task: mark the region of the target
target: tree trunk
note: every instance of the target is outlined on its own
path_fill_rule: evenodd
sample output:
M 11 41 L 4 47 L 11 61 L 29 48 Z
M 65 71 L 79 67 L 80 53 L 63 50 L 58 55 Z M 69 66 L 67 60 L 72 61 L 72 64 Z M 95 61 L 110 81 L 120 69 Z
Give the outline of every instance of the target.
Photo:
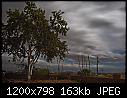
M 97 57 L 97 76 L 98 74 L 98 67 L 99 59 L 97 55 Z
M 81 72 L 80 60 L 80 57 L 78 56 L 79 68 Z
M 90 69 L 90 58 L 88 54 L 88 58 L 89 66 L 89 71 Z
M 63 72 L 63 62 L 65 61 L 62 61 L 62 67 L 61 65 L 62 69 L 61 67 L 61 72 Z
M 31 79 L 31 60 L 30 62 L 31 58 L 31 48 L 29 44 L 29 48 L 28 57 L 28 81 L 32 80 Z
M 84 64 L 84 60 L 83 62 L 84 58 L 82 54 L 82 71 L 84 68 L 83 69 Z
M 28 81 L 32 80 L 31 79 L 31 76 L 30 69 L 29 67 L 28 74 Z
M 30 71 L 31 67 L 30 69 L 30 64 L 28 64 L 28 77 L 27 75 L 28 81 L 31 80 L 31 69 Z
M 28 73 L 28 81 L 32 80 L 31 79 L 33 67 L 30 63 L 28 66 L 29 66 Z
M 86 69 L 86 58 L 84 54 L 84 61 L 83 59 L 84 63 L 84 69 Z
M 87 56 L 85 56 L 86 66 L 86 70 L 87 68 L 87 63 L 88 59 L 87 61 Z
M 32 76 L 33 70 L 33 65 L 31 65 L 30 75 Z
M 58 74 L 60 71 L 60 60 L 61 59 L 57 58 L 58 68 Z
M 50 64 L 51 63 L 47 64 L 47 68 L 48 74 L 48 80 L 49 78 L 49 70 Z

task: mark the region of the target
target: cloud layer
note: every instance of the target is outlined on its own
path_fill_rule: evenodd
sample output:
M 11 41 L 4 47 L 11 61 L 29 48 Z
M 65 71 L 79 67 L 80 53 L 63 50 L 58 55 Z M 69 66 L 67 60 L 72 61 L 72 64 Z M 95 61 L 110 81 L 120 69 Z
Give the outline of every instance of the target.
M 106 55 L 110 57 L 120 56 L 121 54 L 112 52 L 118 50 L 125 51 L 125 29 L 126 25 L 125 20 L 126 13 L 125 12 L 125 2 L 63 2 L 65 1 L 60 2 L 56 1 L 58 2 L 36 2 L 37 5 L 42 8 L 47 9 L 49 16 L 49 11 L 55 10 L 59 10 L 60 9 L 65 12 L 64 17 L 67 21 L 71 29 L 70 30 L 68 33 L 67 38 L 65 38 L 68 42 L 70 50 L 70 53 L 75 53 L 88 54 L 88 53 L 92 55 Z
M 68 41 L 67 42 L 70 50 L 70 55 L 85 54 L 83 55 L 91 54 L 89 55 L 94 56 L 98 55 L 102 57 L 110 57 L 119 59 L 121 61 L 125 62 L 125 45 L 126 19 L 125 2 L 99 2 L 94 2 L 74 1 L 68 2 L 62 1 L 38 2 L 35 2 L 37 6 L 43 8 L 46 12 L 46 16 L 48 17 L 53 10 L 61 10 L 66 13 L 63 14 L 64 19 L 68 22 L 70 29 L 66 37 L 61 38 Z M 25 6 L 23 2 L 2 2 L 2 22 L 5 22 L 6 18 L 6 16 L 5 11 L 10 8 L 17 8 L 21 9 Z

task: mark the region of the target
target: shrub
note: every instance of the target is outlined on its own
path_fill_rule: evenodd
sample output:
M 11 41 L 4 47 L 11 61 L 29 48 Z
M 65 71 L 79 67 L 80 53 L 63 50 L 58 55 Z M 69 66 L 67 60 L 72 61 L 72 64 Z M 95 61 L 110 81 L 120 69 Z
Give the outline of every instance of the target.
M 84 69 L 80 71 L 79 70 L 78 74 L 88 76 L 93 75 L 95 74 L 91 71 L 93 70 L 85 69 Z
M 49 75 L 49 70 L 45 68 L 43 68 L 39 69 L 33 70 L 33 75 L 45 76 Z

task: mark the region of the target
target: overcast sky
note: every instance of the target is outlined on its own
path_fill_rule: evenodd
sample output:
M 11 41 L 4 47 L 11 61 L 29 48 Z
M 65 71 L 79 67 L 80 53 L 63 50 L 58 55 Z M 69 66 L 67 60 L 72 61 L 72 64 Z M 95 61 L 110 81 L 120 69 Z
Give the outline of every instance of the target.
M 125 2 L 99 2 L 95 2 L 73 1 L 68 2 L 62 1 L 54 1 L 46 2 L 36 2 L 36 6 L 40 7 L 46 11 L 46 15 L 49 16 L 52 11 L 55 10 L 61 10 L 64 12 L 63 16 L 64 18 L 67 22 L 70 29 L 66 37 L 62 39 L 67 40 L 69 49 L 70 49 L 70 54 L 89 54 L 92 56 L 97 55 L 107 57 L 116 57 L 121 61 L 125 62 L 125 39 L 126 19 Z M 24 2 L 2 2 L 2 22 L 6 22 L 6 12 L 9 8 L 13 9 L 17 8 L 22 10 L 24 8 L 25 4 Z

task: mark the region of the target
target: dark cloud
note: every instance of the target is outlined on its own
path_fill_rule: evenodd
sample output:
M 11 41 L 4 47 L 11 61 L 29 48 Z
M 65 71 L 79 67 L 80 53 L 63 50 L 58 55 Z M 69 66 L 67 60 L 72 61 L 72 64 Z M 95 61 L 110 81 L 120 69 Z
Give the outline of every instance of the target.
M 16 9 L 23 10 L 23 9 L 25 6 L 25 2 L 2 2 L 2 22 L 5 22 L 6 23 L 7 18 L 6 11 L 10 10 L 8 9 L 15 10 Z
M 65 1 L 60 2 L 56 1 L 57 2 L 38 2 L 40 1 L 36 2 L 37 6 L 43 8 L 41 9 L 45 9 L 47 17 L 48 17 L 53 10 L 58 10 L 60 9 L 65 12 L 64 17 L 68 22 L 68 24 L 70 27 L 71 28 L 69 32 L 68 31 L 67 39 L 66 37 L 62 39 L 68 40 L 67 41 L 71 50 L 71 52 L 82 52 L 82 54 L 84 50 L 82 49 L 87 49 L 90 51 L 94 51 L 101 50 L 100 47 L 102 47 L 102 50 L 107 51 L 112 51 L 112 49 L 119 48 L 123 48 L 125 47 L 124 42 L 125 44 L 125 38 L 123 38 L 125 35 L 125 12 L 124 12 L 120 9 L 124 9 L 125 7 L 125 2 L 63 2 Z M 19 8 L 20 10 L 23 9 L 25 3 L 23 2 L 2 2 L 2 21 L 5 21 L 6 18 L 5 11 L 10 8 L 12 9 Z M 114 46 L 115 42 L 117 45 Z M 115 39 L 115 41 L 112 40 Z M 91 47 L 88 46 L 90 45 Z M 95 47 L 97 48 L 92 48 Z M 104 51 L 99 51 L 102 52 Z
M 107 28 L 111 26 L 112 26 L 112 22 L 107 21 L 103 19 L 94 19 L 92 20 L 91 20 L 89 25 L 91 29 L 92 28 L 104 28 L 102 27 L 106 28 L 105 27 Z
M 106 28 L 105 27 L 107 28 L 113 25 L 112 24 L 112 23 L 106 20 L 102 19 L 97 19 L 97 18 L 90 21 L 90 26 L 89 24 L 90 28 L 104 28 L 102 27 Z
M 126 7 L 121 7 L 120 10 L 125 12 L 126 11 Z
M 49 16 L 53 10 L 60 10 L 64 11 L 63 18 L 67 21 L 70 28 L 70 29 L 66 37 L 62 37 L 62 40 L 66 40 L 68 44 L 68 46 L 70 50 L 70 55 L 78 54 L 76 55 L 82 54 L 86 55 L 89 54 L 92 56 L 101 55 L 101 56 L 106 58 L 110 57 L 111 58 L 116 57 L 120 59 L 120 60 L 124 60 L 125 56 L 125 52 L 124 54 L 120 54 L 116 52 L 114 52 L 115 50 L 124 51 L 125 49 L 125 40 L 126 22 L 125 2 L 118 1 L 114 2 L 113 1 L 107 2 L 102 1 L 98 2 L 86 2 L 76 1 L 71 2 L 59 1 L 45 2 L 47 1 L 40 2 L 42 1 L 36 1 L 36 6 L 40 7 L 46 11 L 46 16 L 49 17 Z M 13 9 L 17 8 L 22 9 L 24 6 L 24 2 L 2 2 L 2 22 L 4 21 L 5 23 L 6 19 L 6 15 L 5 11 L 10 8 Z

